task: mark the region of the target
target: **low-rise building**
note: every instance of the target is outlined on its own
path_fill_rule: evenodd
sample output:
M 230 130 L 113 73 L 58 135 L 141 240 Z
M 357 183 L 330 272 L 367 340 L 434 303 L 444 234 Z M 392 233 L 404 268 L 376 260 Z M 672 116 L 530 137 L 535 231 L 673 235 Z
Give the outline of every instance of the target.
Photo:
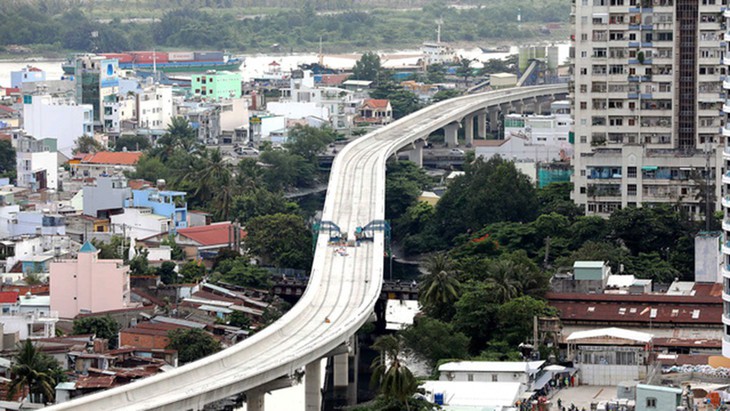
M 122 260 L 98 260 L 98 251 L 90 242 L 86 242 L 80 249 L 76 260 L 64 260 L 51 263 L 50 280 L 51 308 L 63 318 L 73 318 L 80 313 L 90 313 L 120 309 L 131 307 L 130 296 L 130 283 L 128 267 L 123 265 Z
M 159 234 L 145 238 L 139 239 L 139 243 L 149 247 L 158 247 L 165 241 L 170 238 L 170 234 L 174 237 L 175 243 L 183 249 L 185 254 L 186 258 L 206 258 L 213 257 L 222 249 L 226 249 L 241 250 L 241 241 L 245 236 L 245 232 L 236 224 L 229 222 L 219 222 L 208 225 L 177 229 L 176 233 L 166 233 Z
M 216 100 L 237 98 L 241 96 L 242 88 L 242 82 L 241 73 L 235 72 L 222 71 L 218 72 L 213 71 L 202 74 L 196 74 L 191 77 L 191 91 L 194 96 L 212 100 Z
M 361 123 L 377 125 L 383 125 L 388 124 L 393 121 L 393 111 L 389 100 L 385 99 L 366 99 L 358 109 L 358 115 L 355 119 L 355 123 Z
M 69 157 L 75 145 L 77 137 L 92 135 L 94 117 L 92 104 L 78 104 L 70 99 L 55 98 L 48 95 L 23 95 L 23 120 L 24 128 L 27 134 L 39 139 L 46 138 L 55 138 L 58 142 L 58 150 Z
M 638 380 L 646 378 L 648 374 L 650 361 L 650 352 L 653 338 L 652 334 L 617 328 L 605 328 L 592 330 L 574 332 L 566 338 L 567 348 L 567 360 L 573 362 L 575 367 L 579 370 L 579 380 L 581 384 L 594 385 L 617 385 L 623 381 Z
M 650 411 L 663 410 L 672 411 L 677 410 L 681 403 L 683 391 L 681 388 L 658 386 L 642 384 L 638 384 L 636 388 L 636 411 Z
M 87 155 L 76 164 L 71 164 L 71 174 L 72 178 L 95 178 L 112 175 L 121 172 L 134 172 L 136 163 L 142 155 L 142 152 L 117 152 L 103 151 Z

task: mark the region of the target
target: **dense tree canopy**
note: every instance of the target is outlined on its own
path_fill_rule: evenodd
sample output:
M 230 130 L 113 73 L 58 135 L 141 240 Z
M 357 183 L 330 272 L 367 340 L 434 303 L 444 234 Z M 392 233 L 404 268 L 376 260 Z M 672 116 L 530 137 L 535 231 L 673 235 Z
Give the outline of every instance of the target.
M 260 257 L 264 263 L 280 267 L 302 269 L 308 270 L 311 266 L 312 252 L 312 240 L 311 233 L 304 221 L 300 216 L 288 214 L 274 214 L 252 218 L 246 225 L 247 234 L 246 245 L 252 255 Z
M 178 351 L 178 358 L 181 363 L 189 363 L 214 353 L 220 351 L 221 347 L 219 342 L 206 332 L 200 329 L 187 329 L 179 328 L 168 332 L 168 336 L 170 340 L 167 349 L 173 349 Z
M 86 317 L 75 319 L 73 323 L 73 334 L 94 334 L 98 338 L 108 339 L 110 348 L 116 348 L 118 345 L 118 333 L 121 327 L 117 321 L 107 315 L 103 317 Z

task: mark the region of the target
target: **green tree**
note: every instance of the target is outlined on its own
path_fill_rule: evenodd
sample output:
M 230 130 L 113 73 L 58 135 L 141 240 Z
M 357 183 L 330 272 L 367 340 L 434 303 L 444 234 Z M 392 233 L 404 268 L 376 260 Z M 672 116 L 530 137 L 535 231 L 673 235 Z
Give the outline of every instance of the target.
M 173 174 L 171 170 L 163 163 L 161 159 L 145 152 L 138 160 L 135 166 L 135 171 L 126 173 L 129 178 L 147 180 L 145 181 L 155 182 L 159 179 L 170 181 Z
M 251 319 L 244 313 L 240 311 L 233 311 L 228 317 L 228 324 L 232 326 L 237 327 L 244 329 L 248 329 L 252 323 Z
M 168 338 L 171 340 L 166 348 L 178 351 L 178 359 L 183 364 L 195 361 L 202 358 L 217 352 L 221 349 L 220 343 L 213 338 L 210 334 L 200 329 L 186 329 L 181 328 L 168 331 Z
M 409 400 L 417 390 L 417 381 L 408 367 L 402 363 L 399 357 L 403 353 L 405 346 L 403 339 L 396 335 L 386 335 L 378 338 L 371 347 L 379 352 L 379 356 L 374 359 L 371 365 L 373 372 L 371 384 L 380 386 L 380 393 L 387 399 L 399 402 L 409 409 Z
M 438 202 L 434 219 L 434 230 L 447 241 L 452 241 L 457 235 L 470 231 L 476 231 L 488 224 L 499 221 L 516 222 L 531 222 L 537 215 L 537 201 L 535 189 L 527 176 L 518 171 L 513 163 L 494 156 L 486 162 L 478 158 L 472 163 L 465 166 L 465 175 L 458 177 L 451 182 L 448 189 Z
M 394 219 L 403 215 L 410 206 L 416 204 L 416 200 L 423 190 L 430 188 L 431 182 L 423 170 L 411 162 L 405 161 L 387 162 L 386 179 L 386 209 L 385 213 L 386 219 Z
M 127 249 L 122 250 L 122 245 L 125 239 L 121 236 L 116 235 L 111 237 L 110 241 L 108 243 L 92 239 L 91 242 L 98 251 L 99 249 L 98 259 L 124 259 Z
M 323 152 L 329 144 L 333 143 L 337 138 L 337 133 L 330 128 L 324 127 L 320 128 L 303 125 L 295 125 L 289 132 L 289 137 L 285 146 L 290 153 L 299 155 L 314 164 L 317 160 L 317 155 Z
M 586 243 L 566 257 L 561 258 L 556 261 L 557 265 L 565 268 L 572 267 L 576 261 L 607 261 L 615 274 L 620 272 L 620 266 L 628 261 L 630 255 L 626 249 L 615 245 L 609 242 L 601 241 L 587 241 Z
M 381 69 L 381 63 L 380 58 L 376 53 L 370 52 L 366 52 L 361 57 L 354 65 L 352 79 L 375 81 L 376 80 Z
M 43 353 L 33 344 L 32 340 L 28 339 L 17 344 L 18 353 L 13 358 L 12 365 L 10 371 L 12 378 L 8 387 L 7 399 L 12 400 L 20 391 L 24 397 L 28 395 L 32 403 L 53 403 L 55 396 L 55 387 L 58 383 L 63 381 L 63 373 L 58 362 L 53 358 Z
M 174 284 L 178 282 L 177 272 L 175 271 L 176 265 L 174 262 L 166 261 L 161 264 L 157 269 L 156 274 L 160 277 L 160 281 L 167 285 Z
M 143 250 L 139 250 L 134 258 L 129 261 L 130 274 L 140 276 L 149 274 L 154 271 L 149 265 L 148 257 L 149 251 L 145 249 Z
M 170 124 L 168 126 L 166 134 L 161 137 L 157 140 L 157 144 L 155 148 L 151 153 L 165 162 L 172 157 L 177 148 L 186 153 L 190 153 L 197 144 L 197 134 L 195 129 L 193 129 L 188 120 L 183 117 L 173 117 Z
M 504 303 L 516 297 L 520 294 L 520 285 L 517 279 L 518 275 L 517 271 L 517 267 L 512 261 L 499 259 L 490 263 L 488 267 L 486 282 L 491 286 L 496 299 L 500 303 Z
M 428 362 L 431 367 L 435 366 L 440 359 L 466 359 L 468 355 L 469 338 L 461 332 L 456 332 L 451 324 L 434 319 L 426 316 L 417 319 L 413 325 L 400 332 L 406 346 L 420 358 Z
M 441 319 L 450 317 L 453 313 L 453 303 L 459 298 L 460 284 L 456 276 L 453 264 L 449 257 L 443 253 L 439 253 L 428 258 L 425 265 L 426 272 L 421 278 L 419 286 L 419 300 L 427 313 Z
M 247 258 L 241 257 L 233 259 L 228 259 L 220 262 L 215 268 L 211 276 L 211 281 L 216 282 L 220 281 L 234 285 L 263 289 L 267 289 L 271 286 L 270 274 L 267 270 L 263 269 L 249 263 Z
M 94 334 L 98 338 L 108 339 L 109 343 L 109 347 L 113 349 L 117 348 L 118 344 L 118 333 L 121 328 L 118 322 L 108 315 L 103 317 L 85 317 L 75 319 L 73 323 L 73 334 Z
M 10 178 L 13 182 L 16 177 L 16 152 L 12 145 L 10 141 L 6 140 L 0 140 L 0 177 Z
M 522 296 L 511 300 L 500 306 L 498 311 L 500 338 L 505 341 L 513 347 L 516 347 L 520 343 L 528 341 L 533 335 L 533 318 L 537 316 L 554 316 L 557 314 L 556 310 L 548 305 L 545 301 L 536 299 L 529 296 Z
M 554 182 L 536 191 L 540 209 L 540 214 L 548 214 L 553 212 L 565 216 L 571 220 L 583 214 L 582 209 L 573 202 L 570 197 L 573 188 L 573 184 L 568 182 Z
M 431 103 L 436 103 L 445 100 L 460 96 L 461 92 L 455 89 L 443 89 L 445 90 L 440 90 L 433 95 L 431 99 Z
M 271 191 L 279 191 L 294 187 L 309 187 L 314 186 L 317 180 L 317 170 L 316 165 L 308 161 L 302 156 L 284 151 L 267 151 L 260 154 L 259 160 L 269 166 L 263 170 L 263 180 L 267 188 Z
M 456 74 L 460 77 L 464 77 L 464 82 L 468 87 L 468 82 L 469 78 L 473 77 L 474 70 L 471 67 L 472 59 L 465 58 L 461 58 L 457 67 Z
M 287 214 L 296 214 L 300 211 L 297 203 L 287 200 L 280 192 L 274 192 L 261 188 L 254 188 L 234 197 L 232 206 L 231 215 L 240 222 L 244 224 L 255 217 L 280 213 Z
M 148 149 L 151 145 L 149 139 L 146 137 L 138 135 L 125 135 L 118 138 L 115 143 L 115 151 L 143 151 Z
M 93 136 L 81 136 L 76 139 L 76 144 L 73 150 L 73 154 L 84 153 L 95 153 L 101 151 L 105 149 L 101 143 L 95 140 Z
M 246 227 L 247 232 L 246 245 L 252 254 L 261 258 L 264 263 L 284 268 L 310 269 L 312 257 L 311 234 L 302 216 L 281 213 L 251 218 Z
M 183 277 L 183 281 L 187 283 L 196 283 L 202 280 L 206 273 L 206 269 L 202 262 L 191 260 L 181 267 L 179 271 L 180 275 Z
M 487 342 L 492 339 L 493 333 L 498 332 L 498 316 L 499 304 L 496 298 L 494 287 L 492 285 L 480 282 L 470 282 L 464 286 L 464 290 L 460 298 L 455 304 L 455 314 L 451 323 L 456 331 L 464 333 L 470 338 L 470 352 L 474 353 L 478 353 L 485 347 Z
M 186 173 L 182 175 L 180 181 L 185 181 L 189 183 L 191 188 L 191 202 L 212 208 L 216 220 L 227 220 L 230 212 L 234 197 L 239 189 L 233 178 L 233 166 L 223 156 L 218 148 L 211 150 L 204 149 L 197 152 L 195 162 L 191 164 Z

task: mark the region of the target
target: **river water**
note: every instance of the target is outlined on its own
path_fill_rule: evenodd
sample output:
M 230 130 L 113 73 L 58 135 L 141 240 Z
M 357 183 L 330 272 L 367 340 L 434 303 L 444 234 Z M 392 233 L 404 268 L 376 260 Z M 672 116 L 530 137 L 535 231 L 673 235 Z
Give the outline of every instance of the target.
M 296 68 L 301 64 L 318 62 L 318 56 L 314 53 L 275 55 L 267 54 L 243 55 L 245 62 L 240 69 L 244 80 L 248 80 L 269 70 L 269 65 L 273 62 L 278 63 L 283 71 L 288 71 Z M 10 72 L 20 70 L 27 65 L 31 65 L 45 71 L 47 79 L 51 80 L 60 78 L 63 74 L 61 66 L 63 60 L 50 60 L 34 58 L 25 60 L 0 60 L 0 86 L 10 87 Z M 416 50 L 405 50 L 389 53 L 385 53 L 382 58 L 382 63 L 384 67 L 396 70 L 400 67 L 414 65 L 420 57 L 420 52 Z M 511 54 L 515 54 L 519 51 L 517 47 L 511 47 L 508 53 L 485 53 L 477 47 L 469 49 L 456 49 L 456 54 L 462 57 L 476 60 L 474 66 L 479 67 L 481 63 L 491 59 L 502 59 Z M 361 54 L 351 54 L 325 55 L 322 62 L 327 66 L 337 69 L 351 69 Z M 568 55 L 569 44 L 558 44 L 559 52 L 559 61 L 565 61 Z

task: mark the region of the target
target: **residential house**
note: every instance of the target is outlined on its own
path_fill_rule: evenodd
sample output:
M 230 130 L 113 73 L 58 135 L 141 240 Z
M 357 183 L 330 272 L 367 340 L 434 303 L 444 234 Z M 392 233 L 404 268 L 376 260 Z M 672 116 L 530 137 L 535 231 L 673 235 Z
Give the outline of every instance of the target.
M 17 333 L 19 340 L 43 338 L 49 338 L 55 336 L 55 325 L 58 321 L 58 313 L 50 310 L 49 301 L 49 297 L 45 296 L 33 295 L 29 292 L 19 298 L 17 292 L 1 292 L 0 297 L 3 312 L 0 315 L 0 322 L 3 326 L 2 333 L 7 334 Z
M 111 222 L 113 231 L 133 238 L 146 238 L 153 235 L 170 231 L 174 232 L 179 229 L 187 227 L 187 204 L 185 200 L 186 192 L 159 190 L 152 187 L 139 190 L 132 190 L 132 197 L 125 200 L 125 208 L 121 214 L 111 215 Z
M 50 284 L 51 306 L 54 311 L 58 311 L 61 318 L 73 318 L 80 313 L 90 313 L 127 308 L 131 306 L 130 297 L 130 283 L 128 267 L 122 265 L 122 260 L 98 260 L 98 251 L 90 242 L 86 242 L 80 249 L 76 260 L 64 260 L 52 263 L 50 270 Z
M 38 68 L 29 65 L 19 70 L 10 72 L 11 80 L 11 87 L 16 88 L 21 88 L 24 83 L 30 82 L 34 82 L 45 81 L 46 77 L 46 73 L 42 70 Z
M 120 175 L 112 176 L 101 176 L 84 185 L 82 190 L 83 194 L 83 215 L 101 220 L 99 224 L 94 224 L 92 231 L 109 231 L 108 221 L 111 215 L 121 213 L 124 207 L 126 200 L 131 197 L 132 190 L 127 185 L 126 177 Z M 105 220 L 106 224 L 102 224 Z
M 24 149 L 18 146 L 16 153 L 17 187 L 29 188 L 33 192 L 47 189 L 58 190 L 58 156 L 55 151 Z
M 237 98 L 241 96 L 242 88 L 242 82 L 241 73 L 224 71 L 216 72 L 214 71 L 206 73 L 193 75 L 191 79 L 191 89 L 193 96 L 211 100 L 219 100 L 224 99 Z
M 86 155 L 79 163 L 71 165 L 71 174 L 72 178 L 96 178 L 104 176 L 109 176 L 119 172 L 134 172 L 136 163 L 142 155 L 142 152 L 115 152 L 104 151 Z
M 355 119 L 355 123 L 362 123 L 376 125 L 384 125 L 393 121 L 393 111 L 389 100 L 385 99 L 366 99 L 358 109 L 358 115 Z
M 214 257 L 220 249 L 230 249 L 241 250 L 241 241 L 245 236 L 245 232 L 236 224 L 229 222 L 219 222 L 208 225 L 184 228 L 179 229 L 174 233 L 167 233 L 159 234 L 145 238 L 139 239 L 139 243 L 149 247 L 157 247 L 172 234 L 176 244 L 184 250 L 186 258 L 205 258 Z

